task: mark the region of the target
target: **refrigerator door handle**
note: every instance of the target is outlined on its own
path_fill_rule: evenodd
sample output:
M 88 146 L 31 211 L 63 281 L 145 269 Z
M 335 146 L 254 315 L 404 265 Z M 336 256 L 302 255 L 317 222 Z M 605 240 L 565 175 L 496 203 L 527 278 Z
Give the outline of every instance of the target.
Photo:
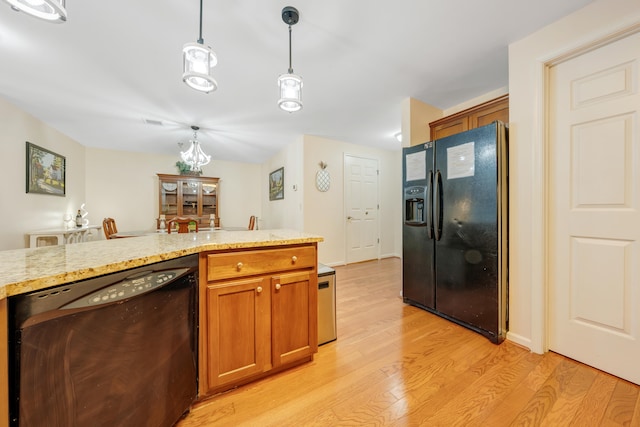
M 427 211 L 427 234 L 429 239 L 434 239 L 433 209 L 433 172 L 431 169 L 429 172 L 428 191 L 427 198 L 428 202 Z
M 434 228 L 435 240 L 438 241 L 441 239 L 442 235 L 443 206 L 442 199 L 442 176 L 440 170 L 436 170 L 436 185 L 434 201 L 434 205 L 435 221 Z

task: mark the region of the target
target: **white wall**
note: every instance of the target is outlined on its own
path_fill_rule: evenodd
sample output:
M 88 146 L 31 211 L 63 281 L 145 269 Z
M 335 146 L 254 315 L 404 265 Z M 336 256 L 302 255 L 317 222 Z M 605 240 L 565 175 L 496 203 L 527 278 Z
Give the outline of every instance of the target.
M 380 217 L 380 257 L 401 256 L 401 147 L 394 151 L 383 150 L 312 136 L 304 135 L 304 231 L 321 235 L 326 239 L 319 246 L 319 261 L 329 265 L 340 265 L 346 262 L 345 218 L 344 205 L 344 155 L 347 154 L 377 159 L 380 170 L 379 183 Z M 331 176 L 330 190 L 326 192 L 317 191 L 315 183 L 320 161 L 327 163 L 327 169 Z
M 640 26 L 640 0 L 599 0 L 527 37 L 509 46 L 510 138 L 510 322 L 509 339 L 539 352 L 546 350 L 546 286 L 545 267 L 546 263 L 545 238 L 545 150 L 545 64 L 606 39 L 633 27 L 637 30 Z
M 30 230 L 62 227 L 65 214 L 74 214 L 85 200 L 85 148 L 70 138 L 56 131 L 3 98 L 0 98 L 0 145 L 4 159 L 0 172 L 1 189 L 0 194 L 0 250 L 18 249 L 26 247 L 28 242 L 25 233 Z M 26 140 L 54 152 L 66 158 L 66 197 L 41 194 L 26 193 Z
M 84 202 L 91 224 L 101 225 L 102 219 L 108 216 L 116 218 L 119 230 L 141 230 L 153 228 L 158 214 L 158 183 L 156 173 L 178 174 L 175 164 L 179 157 L 175 156 L 98 149 L 86 147 L 55 130 L 4 99 L 0 97 L 0 146 L 5 157 L 5 163 L 0 170 L 0 178 L 4 184 L 0 198 L 0 211 L 3 215 L 0 222 L 0 250 L 19 249 L 27 247 L 28 241 L 25 235 L 27 231 L 63 227 L 64 214 L 74 214 Z M 261 216 L 261 165 L 213 160 L 209 165 L 203 167 L 203 176 L 220 177 L 220 217 L 222 226 L 247 227 L 250 215 Z M 66 197 L 25 193 L 26 180 L 26 140 L 66 157 Z
M 179 157 L 175 156 L 86 148 L 87 167 L 86 178 L 87 183 L 86 208 L 91 218 L 100 223 L 104 217 L 115 217 L 119 230 L 142 230 L 155 228 L 158 215 L 158 180 L 157 173 L 177 174 L 176 162 Z M 219 217 L 221 226 L 247 227 L 250 215 L 261 216 L 260 193 L 260 165 L 245 163 L 212 160 L 210 164 L 204 166 L 202 176 L 220 177 L 219 190 Z
M 299 137 L 296 141 L 290 144 L 262 165 L 261 191 L 262 203 L 262 214 L 259 218 L 258 223 L 260 229 L 279 229 L 283 228 L 303 231 L 303 196 L 304 190 L 301 178 L 303 168 L 302 155 L 302 137 Z M 284 198 L 277 200 L 269 200 L 269 173 L 284 167 Z

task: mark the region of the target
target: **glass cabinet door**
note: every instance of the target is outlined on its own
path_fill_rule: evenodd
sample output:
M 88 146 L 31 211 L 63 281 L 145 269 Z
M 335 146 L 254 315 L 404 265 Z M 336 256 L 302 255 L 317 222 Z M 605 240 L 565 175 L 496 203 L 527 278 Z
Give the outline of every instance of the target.
M 209 217 L 213 214 L 216 218 L 218 216 L 217 207 L 217 183 L 202 183 L 202 216 Z
M 176 182 L 162 182 L 160 188 L 160 214 L 168 217 L 172 217 L 178 215 L 178 186 Z
M 195 217 L 200 216 L 199 211 L 200 182 L 193 180 L 186 180 L 181 182 L 182 188 L 182 216 L 191 216 Z

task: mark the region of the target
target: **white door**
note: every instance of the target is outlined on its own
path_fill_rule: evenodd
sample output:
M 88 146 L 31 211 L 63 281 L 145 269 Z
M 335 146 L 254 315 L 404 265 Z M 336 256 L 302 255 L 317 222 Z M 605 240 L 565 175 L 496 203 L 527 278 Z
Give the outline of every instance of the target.
M 549 349 L 636 383 L 640 383 L 640 96 L 640 32 L 572 58 L 550 68 L 549 197 Z
M 378 258 L 378 160 L 345 155 L 344 161 L 345 183 L 346 231 L 347 263 L 359 262 Z

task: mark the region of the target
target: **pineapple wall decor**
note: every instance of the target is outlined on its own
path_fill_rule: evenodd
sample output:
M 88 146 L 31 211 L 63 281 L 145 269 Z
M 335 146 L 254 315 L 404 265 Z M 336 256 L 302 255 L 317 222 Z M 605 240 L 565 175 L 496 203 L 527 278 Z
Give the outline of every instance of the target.
M 316 186 L 319 191 L 324 192 L 328 191 L 330 187 L 330 173 L 326 170 L 327 166 L 327 163 L 321 161 L 319 164 L 321 168 L 316 175 Z

